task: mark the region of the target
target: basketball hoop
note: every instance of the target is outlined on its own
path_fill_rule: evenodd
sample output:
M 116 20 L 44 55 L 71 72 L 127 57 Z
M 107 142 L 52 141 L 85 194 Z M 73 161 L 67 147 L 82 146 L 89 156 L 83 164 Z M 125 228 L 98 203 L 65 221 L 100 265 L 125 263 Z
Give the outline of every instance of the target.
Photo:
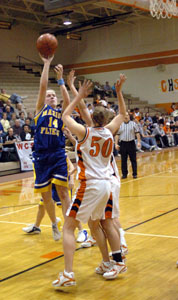
M 163 18 L 167 18 L 169 19 L 173 17 L 171 16 L 177 16 L 178 14 L 178 10 L 176 0 L 150 0 L 150 12 L 152 16 L 152 17 L 156 17 L 158 19 Z

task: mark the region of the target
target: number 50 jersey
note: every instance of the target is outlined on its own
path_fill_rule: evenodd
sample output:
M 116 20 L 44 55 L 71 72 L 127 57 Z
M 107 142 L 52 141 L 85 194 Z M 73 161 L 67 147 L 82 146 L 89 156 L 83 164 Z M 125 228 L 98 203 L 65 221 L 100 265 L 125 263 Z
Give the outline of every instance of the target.
M 113 151 L 113 136 L 109 129 L 102 127 L 96 128 L 90 127 L 86 129 L 86 134 L 84 140 L 77 143 L 77 160 L 78 178 L 79 180 L 98 179 L 110 179 L 111 174 L 110 167 L 111 155 Z
M 61 118 L 61 110 L 59 109 L 54 109 L 50 106 L 48 105 L 44 105 L 43 109 L 34 117 L 35 124 L 35 128 L 34 145 L 35 152 L 42 151 L 49 151 L 49 152 L 58 150 L 65 147 L 65 137 L 63 133 L 63 122 Z

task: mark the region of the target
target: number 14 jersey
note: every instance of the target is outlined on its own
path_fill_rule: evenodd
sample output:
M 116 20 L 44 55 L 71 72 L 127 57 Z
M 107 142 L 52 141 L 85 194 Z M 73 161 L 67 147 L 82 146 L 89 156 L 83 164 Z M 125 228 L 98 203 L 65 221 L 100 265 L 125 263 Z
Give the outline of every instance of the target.
M 102 127 L 92 128 L 94 127 L 90 127 L 86 129 L 86 133 L 85 137 L 82 141 L 77 143 L 77 160 L 78 178 L 79 180 L 98 179 L 108 179 L 109 181 L 111 175 L 110 168 L 111 155 L 113 151 L 113 136 L 109 129 Z

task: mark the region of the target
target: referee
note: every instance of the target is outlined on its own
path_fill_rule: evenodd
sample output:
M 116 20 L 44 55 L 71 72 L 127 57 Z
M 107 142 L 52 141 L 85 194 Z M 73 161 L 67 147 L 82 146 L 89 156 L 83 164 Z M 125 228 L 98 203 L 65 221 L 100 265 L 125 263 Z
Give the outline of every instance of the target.
M 121 125 L 119 130 L 115 138 L 116 150 L 118 146 L 118 140 L 120 140 L 120 149 L 121 159 L 122 179 L 123 179 L 127 178 L 128 170 L 127 166 L 127 162 L 128 156 L 129 156 L 132 166 L 132 172 L 133 178 L 137 178 L 137 168 L 136 153 L 135 136 L 137 137 L 138 143 L 137 145 L 139 149 L 140 147 L 140 136 L 139 129 L 136 123 L 135 122 L 130 120 L 130 117 L 128 113 L 126 113 L 124 121 Z

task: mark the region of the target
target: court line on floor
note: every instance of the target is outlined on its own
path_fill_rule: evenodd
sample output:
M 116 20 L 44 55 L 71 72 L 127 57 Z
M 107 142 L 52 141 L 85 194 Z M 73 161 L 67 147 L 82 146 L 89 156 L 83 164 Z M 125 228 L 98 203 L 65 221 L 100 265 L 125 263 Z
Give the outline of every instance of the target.
M 15 213 L 16 213 L 30 209 L 37 207 L 37 205 L 30 207 L 19 210 L 11 212 L 5 214 L 1 214 L 0 217 L 9 215 Z
M 34 269 L 55 260 L 64 256 L 64 254 L 61 255 L 47 261 L 34 266 L 19 272 L 11 275 L 0 280 L 0 282 L 3 282 L 7 280 L 17 276 Z M 149 219 L 137 224 L 132 226 L 125 229 L 124 230 L 124 231 L 128 231 L 128 230 L 141 225 L 148 222 L 165 215 L 177 210 L 178 210 L 178 207 L 176 208 L 164 213 Z M 75 250 L 76 251 L 83 249 L 84 248 L 80 247 Z
M 4 221 L 0 221 L 0 223 L 7 224 L 12 224 L 23 225 L 27 225 L 28 226 L 32 224 L 30 223 L 26 223 L 16 222 Z M 40 228 L 41 226 L 46 227 L 51 227 L 51 225 L 44 225 L 40 224 Z
M 64 256 L 64 254 L 60 255 L 47 261 L 43 262 L 39 264 L 24 270 L 9 276 L 0 280 L 0 282 L 2 282 L 17 276 L 29 271 L 41 266 L 53 261 Z M 77 251 L 83 248 L 78 248 L 74 251 Z
M 165 238 L 169 238 L 178 239 L 178 236 L 171 236 L 165 235 L 151 234 L 138 233 L 130 232 L 126 232 L 126 234 L 133 235 L 143 236 L 154 237 Z
M 39 205 L 39 203 L 36 202 L 36 203 L 29 204 L 31 203 L 27 204 L 15 205 L 8 206 L 4 206 L 0 207 L 0 209 L 5 209 L 19 207 L 30 206 L 35 205 Z
M 130 195 L 124 196 L 120 196 L 119 199 L 124 198 L 131 198 L 146 197 L 163 197 L 167 196 L 165 197 L 172 196 L 178 196 L 178 194 L 162 194 L 158 195 L 152 194 L 154 195 L 140 195 L 128 196 Z
M 168 214 L 177 210 L 178 210 L 178 206 L 177 208 L 175 208 L 166 212 L 163 213 L 154 217 L 148 219 L 132 226 L 125 229 L 123 230 L 127 231 L 131 229 L 139 226 L 151 221 L 156 219 L 160 217 Z
M 124 181 L 124 183 L 121 179 L 121 185 L 124 184 L 126 184 L 132 182 L 136 182 L 136 181 L 144 179 L 149 177 L 156 176 L 160 174 L 162 174 L 168 172 L 168 170 L 166 170 L 156 173 L 145 176 L 139 177 L 135 179 L 127 180 L 129 181 Z M 177 168 L 175 168 L 170 171 L 173 171 L 178 170 Z

